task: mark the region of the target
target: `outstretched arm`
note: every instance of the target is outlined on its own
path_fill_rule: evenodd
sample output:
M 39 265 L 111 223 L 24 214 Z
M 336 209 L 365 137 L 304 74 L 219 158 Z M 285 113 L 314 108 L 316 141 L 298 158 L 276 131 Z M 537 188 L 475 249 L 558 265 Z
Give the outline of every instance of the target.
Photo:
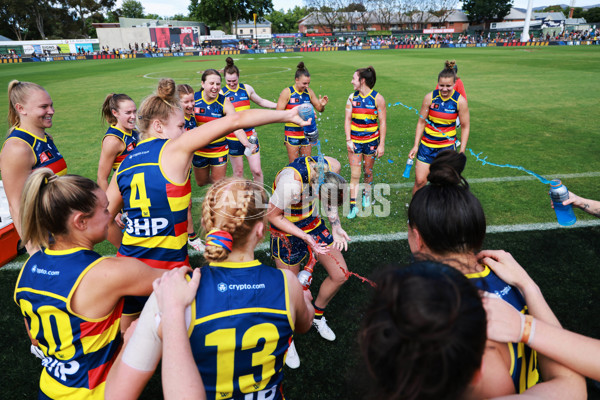
M 193 129 L 182 135 L 168 142 L 163 152 L 163 159 L 167 158 L 170 165 L 169 170 L 178 172 L 181 176 L 172 176 L 168 173 L 169 178 L 177 182 L 184 182 L 187 177 L 187 173 L 193 154 L 196 150 L 206 146 L 213 141 L 239 129 L 254 127 L 275 123 L 293 123 L 300 126 L 305 126 L 309 123 L 303 120 L 298 114 L 297 108 L 288 110 L 278 111 L 258 109 L 246 110 L 238 112 L 234 112 L 222 118 L 216 119 Z
M 505 282 L 518 288 L 522 293 L 526 301 L 530 315 L 536 319 L 556 328 L 560 328 L 560 324 L 543 297 L 539 288 L 520 265 L 513 258 L 510 254 L 504 251 L 495 251 L 487 250 L 479 253 L 478 257 L 485 263 Z M 543 381 L 525 391 L 522 395 L 532 399 L 585 399 L 587 394 L 584 378 L 560 363 L 542 354 L 538 354 L 538 360 Z M 523 342 L 528 342 L 531 336 L 531 332 L 528 338 L 524 338 Z M 533 331 L 534 341 L 536 333 Z
M 257 94 L 253 87 L 247 84 L 245 85 L 246 89 L 250 99 L 251 100 L 260 106 L 264 108 L 276 109 L 277 105 L 277 104 L 271 101 L 264 99 Z
M 600 201 L 593 200 L 584 198 L 578 196 L 572 192 L 569 192 L 569 198 L 563 202 L 563 205 L 571 204 L 596 217 L 600 219 Z
M 529 337 L 528 346 L 576 372 L 596 380 L 600 380 L 600 369 L 598 369 L 598 361 L 600 357 L 600 340 L 587 337 L 555 326 L 534 318 L 535 327 Z M 488 320 L 488 337 L 501 342 L 519 342 L 522 338 L 521 326 L 522 326 L 522 314 L 504 300 L 496 298 L 483 298 Z
M 281 92 L 276 105 L 276 109 L 279 110 L 285 110 L 290 97 L 290 92 L 288 88 L 284 88 Z

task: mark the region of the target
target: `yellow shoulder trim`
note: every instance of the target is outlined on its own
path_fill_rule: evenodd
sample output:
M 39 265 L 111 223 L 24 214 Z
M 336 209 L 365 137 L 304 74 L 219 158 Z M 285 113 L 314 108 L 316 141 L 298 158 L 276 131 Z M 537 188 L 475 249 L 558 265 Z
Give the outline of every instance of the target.
M 262 263 L 258 260 L 252 260 L 254 261 L 242 262 L 233 262 L 229 261 L 215 262 L 210 263 L 209 265 L 213 267 L 235 268 L 244 268 L 258 266 Z
M 484 269 L 483 271 L 474 273 L 466 274 L 465 275 L 468 279 L 479 278 L 483 278 L 489 275 L 491 271 L 491 270 L 486 264 L 483 265 Z

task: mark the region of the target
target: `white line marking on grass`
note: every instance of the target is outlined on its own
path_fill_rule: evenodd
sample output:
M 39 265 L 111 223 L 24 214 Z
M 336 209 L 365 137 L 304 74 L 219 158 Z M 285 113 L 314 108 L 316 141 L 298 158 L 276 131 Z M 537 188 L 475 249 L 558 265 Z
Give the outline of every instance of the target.
M 525 176 L 508 176 L 504 177 L 482 178 L 467 179 L 469 184 L 476 183 L 492 183 L 505 182 L 528 181 L 533 181 L 538 179 L 532 176 L 527 175 Z M 583 173 L 563 174 L 554 175 L 552 178 L 569 179 L 579 178 L 600 177 L 600 172 L 587 172 Z M 394 183 L 390 184 L 390 188 L 406 188 L 413 187 L 414 182 L 407 182 L 405 183 Z
M 561 229 L 566 229 L 585 228 L 589 227 L 600 226 L 600 219 L 593 220 L 577 221 L 574 225 L 567 227 L 562 227 L 555 222 L 526 224 L 504 225 L 488 226 L 486 232 L 489 233 L 506 233 L 530 231 L 543 231 Z M 351 236 L 351 243 L 380 241 L 378 242 L 387 242 L 407 239 L 407 232 L 396 232 L 398 233 L 362 235 Z M 21 269 L 23 263 L 19 262 L 11 262 L 0 268 L 0 272 L 5 271 L 13 271 Z M 269 250 L 269 242 L 263 242 L 256 247 L 257 250 Z M 196 249 L 189 249 L 189 255 L 194 256 L 200 254 Z M 113 254 L 106 257 L 112 257 L 117 256 Z
M 506 177 L 480 178 L 468 179 L 469 184 L 476 183 L 489 183 L 504 182 L 527 181 L 537 180 L 537 178 L 530 176 L 508 176 Z M 600 177 L 600 172 L 584 172 L 586 173 L 562 174 L 555 175 L 554 178 L 567 179 L 583 178 L 596 177 Z M 389 185 L 391 189 L 406 188 L 412 188 L 414 184 L 413 180 L 405 183 L 390 183 Z M 191 202 L 197 203 L 203 201 L 205 197 L 194 197 Z M 380 182 L 384 184 L 385 182 Z
M 258 76 L 271 74 L 287 72 L 291 71 L 291 68 L 285 67 L 266 67 L 269 68 L 283 68 L 283 69 L 276 71 L 272 72 L 252 73 L 247 73 L 249 74 L 244 73 L 244 77 L 251 76 Z

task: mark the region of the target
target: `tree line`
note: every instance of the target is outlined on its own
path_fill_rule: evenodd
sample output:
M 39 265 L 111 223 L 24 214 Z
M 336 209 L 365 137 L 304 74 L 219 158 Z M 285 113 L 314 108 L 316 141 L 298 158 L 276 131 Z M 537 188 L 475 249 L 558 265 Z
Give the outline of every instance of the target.
M 1 0 L 0 5 L 0 34 L 14 40 L 59 39 L 67 38 L 72 39 L 96 37 L 92 23 L 118 22 L 119 17 L 161 19 L 187 20 L 204 22 L 212 29 L 219 29 L 229 33 L 235 30 L 236 21 L 243 20 L 252 21 L 255 13 L 258 19 L 265 19 L 271 22 L 272 33 L 293 33 L 298 31 L 298 21 L 314 11 L 320 25 L 329 26 L 333 29 L 344 18 L 351 14 L 357 25 L 365 26 L 367 22 L 375 20 L 381 26 L 389 25 L 395 17 L 408 16 L 415 18 L 422 18 L 426 15 L 434 15 L 443 19 L 457 4 L 459 0 L 304 0 L 305 6 L 286 11 L 273 9 L 272 0 L 190 0 L 187 15 L 162 16 L 146 13 L 141 2 L 136 0 L 125 0 L 120 7 L 116 7 L 116 0 Z M 463 9 L 472 23 L 502 20 L 510 11 L 512 0 L 463 0 Z M 573 17 L 578 18 L 583 17 L 589 22 L 600 22 L 600 8 L 585 9 L 576 8 Z M 561 11 L 568 15 L 568 9 L 563 9 L 559 6 L 552 6 L 543 11 Z

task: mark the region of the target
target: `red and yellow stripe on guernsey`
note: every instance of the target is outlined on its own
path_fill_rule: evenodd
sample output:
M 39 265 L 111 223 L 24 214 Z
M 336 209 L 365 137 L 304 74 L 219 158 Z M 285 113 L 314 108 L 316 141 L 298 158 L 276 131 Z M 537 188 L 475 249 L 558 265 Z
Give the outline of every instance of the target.
M 236 112 L 239 111 L 250 109 L 250 100 L 248 99 L 244 100 L 242 100 L 234 102 L 233 104 Z
M 445 113 L 430 109 L 429 112 L 428 120 L 435 124 L 435 128 L 426 123 L 425 129 L 425 133 L 435 139 L 430 139 L 424 136 L 420 142 L 431 148 L 447 147 L 455 142 L 454 138 L 456 135 L 456 118 L 458 117 L 458 113 Z
M 187 242 L 187 221 L 182 221 L 174 226 L 174 236 L 155 236 L 150 238 L 146 237 L 137 237 L 131 236 L 125 232 L 123 239 L 123 244 L 127 245 L 149 247 L 157 247 L 176 250 L 181 249 Z M 186 210 L 189 204 L 191 196 L 191 183 L 189 180 L 183 185 L 178 185 L 170 183 L 166 184 L 166 189 L 167 197 L 171 211 L 176 212 Z
M 227 142 L 225 137 L 221 137 L 213 141 L 207 146 L 195 152 L 196 155 L 200 156 L 213 158 L 225 156 L 228 152 Z M 198 126 L 219 118 L 214 117 L 197 115 L 195 117 Z
M 296 222 L 307 218 L 313 214 L 314 200 L 309 203 L 303 206 L 301 205 L 304 203 L 297 203 L 297 205 L 292 204 L 289 209 L 285 209 L 285 218 L 292 222 Z
M 118 336 L 120 329 L 120 318 L 123 305 L 123 299 L 121 299 L 117 305 L 115 310 L 108 319 L 96 322 L 85 321 L 80 324 L 80 338 L 84 354 L 96 352 L 111 342 Z
M 291 123 L 286 123 L 284 127 L 284 131 L 285 135 L 291 138 L 299 139 L 303 139 L 305 137 L 303 128 L 295 124 Z M 292 109 L 300 105 L 302 103 L 292 104 L 288 103 L 286 106 L 286 110 Z
M 162 248 L 175 250 L 179 250 L 187 244 L 187 220 L 174 224 L 174 236 L 137 237 L 129 235 L 125 230 L 122 243 L 123 245 L 140 246 L 150 248 Z M 172 212 L 180 212 L 187 209 L 191 198 L 191 183 L 189 179 L 184 185 L 178 185 L 170 183 L 166 184 L 166 192 L 170 208 Z
M 129 235 L 127 232 L 124 232 L 122 243 L 124 245 L 151 248 L 161 248 L 175 250 L 180 250 L 187 241 L 187 221 L 183 221 L 174 226 L 175 236 L 169 236 L 137 237 Z
M 187 209 L 188 208 L 191 196 L 191 181 L 188 179 L 186 183 L 182 185 L 178 185 L 170 183 L 166 184 L 166 191 L 167 197 L 171 211 L 175 212 Z
M 183 266 L 190 266 L 189 257 L 182 261 L 163 261 L 151 259 L 137 257 L 136 259 L 148 265 L 153 268 L 169 270 Z M 118 253 L 117 252 L 117 256 L 123 256 Z M 186 229 L 186 235 L 187 233 L 187 228 Z M 187 227 L 187 223 L 186 226 Z
M 67 173 L 67 167 L 66 162 L 64 158 L 60 158 L 55 162 L 51 164 L 46 166 L 46 167 L 51 169 L 56 175 L 61 176 L 66 175 Z
M 377 121 L 377 117 L 374 113 L 375 110 L 365 109 L 352 109 L 363 113 L 352 113 L 351 130 L 351 138 L 354 142 L 361 143 L 366 143 L 374 140 L 379 137 L 378 122 L 368 123 L 360 123 L 354 120 L 373 120 Z
M 307 233 L 317 228 L 321 221 L 322 220 L 318 217 L 314 217 L 312 221 L 305 226 L 299 228 L 303 231 Z M 278 229 L 274 226 L 271 223 L 270 228 L 272 230 L 279 235 L 291 236 L 293 235 L 284 232 Z
M 295 124 L 291 123 L 285 123 L 284 130 L 285 136 L 296 139 L 302 139 L 305 137 L 303 128 Z M 292 109 L 304 103 L 300 103 L 300 98 L 293 98 L 299 101 L 296 103 L 290 103 L 290 100 L 292 100 L 292 92 L 290 89 L 290 97 L 286 106 L 286 110 Z M 295 93 L 301 96 L 302 94 L 297 92 L 294 88 Z
M 236 112 L 250 109 L 250 101 L 251 100 L 247 99 L 246 100 L 242 100 L 231 103 L 235 106 L 234 107 Z M 253 128 L 247 128 L 249 129 L 244 129 L 248 138 L 255 132 Z M 227 135 L 226 138 L 230 140 L 235 140 L 239 141 L 233 132 Z
M 49 375 L 46 368 L 44 368 L 40 378 L 40 389 L 47 397 L 56 396 L 53 398 L 70 399 L 104 400 L 105 391 L 105 381 L 103 381 L 97 386 L 92 389 L 68 387 L 60 383 Z M 61 397 L 56 397 L 58 393 Z M 115 352 L 115 356 L 119 355 Z M 109 368 L 107 368 L 108 373 Z

